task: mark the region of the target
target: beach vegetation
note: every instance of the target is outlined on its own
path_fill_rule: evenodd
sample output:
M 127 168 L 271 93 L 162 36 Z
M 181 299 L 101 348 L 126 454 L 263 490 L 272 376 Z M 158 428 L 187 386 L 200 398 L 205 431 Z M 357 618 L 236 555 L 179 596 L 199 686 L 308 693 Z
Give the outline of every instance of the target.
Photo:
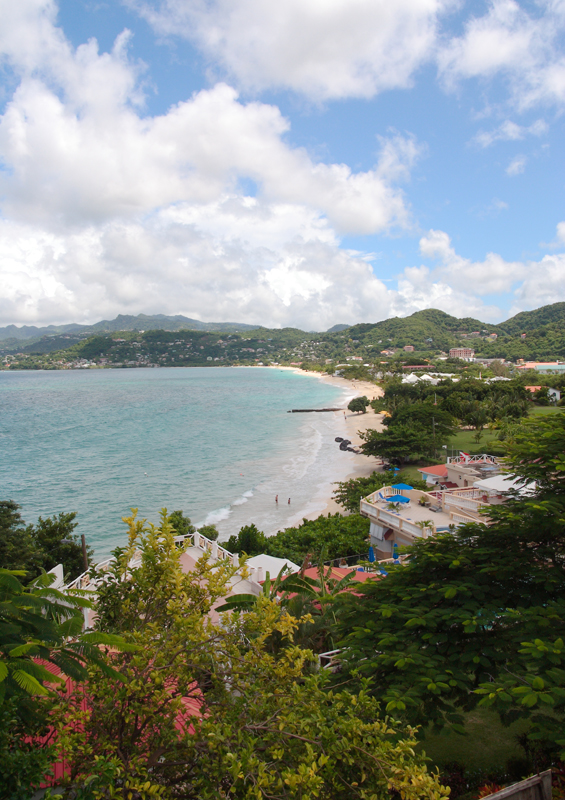
M 527 720 L 530 740 L 565 758 L 565 649 L 565 455 L 565 415 L 561 413 L 524 420 L 514 438 L 506 445 L 506 465 L 524 492 L 514 491 L 504 504 L 489 506 L 489 524 L 473 523 L 417 541 L 406 550 L 410 557 L 404 565 L 390 567 L 387 579 L 362 585 L 355 599 L 341 594 L 342 613 L 337 616 L 347 651 L 346 668 L 353 674 L 372 678 L 389 713 L 399 714 L 411 724 L 432 722 L 436 727 L 448 726 L 459 732 L 464 714 L 481 705 L 496 709 L 505 723 L 518 718 Z
M 381 457 L 391 463 L 402 465 L 411 461 L 434 457 L 437 440 L 434 442 L 433 432 L 420 425 L 402 423 L 389 427 L 381 432 L 370 429 L 359 433 L 363 443 L 360 448 L 365 455 Z
M 198 528 L 198 532 L 211 541 L 216 541 L 218 537 L 219 533 L 216 525 L 212 524 L 208 524 L 202 526 Z
M 240 554 L 245 554 L 248 556 L 252 556 L 267 552 L 268 540 L 264 533 L 258 530 L 255 524 L 250 524 L 242 527 L 237 535 L 232 535 L 225 544 L 225 548 L 230 552 Z
M 185 516 L 183 510 L 178 510 L 171 513 L 168 519 L 169 523 L 174 529 L 179 536 L 187 536 L 194 533 L 196 531 L 196 527 L 192 523 L 189 517 Z
M 288 528 L 266 539 L 266 553 L 281 558 L 287 558 L 300 566 L 305 562 L 314 565 L 356 555 L 366 555 L 368 551 L 369 520 L 357 513 L 346 516 L 335 514 L 321 515 L 315 520 L 304 520 L 299 526 Z
M 366 413 L 366 410 L 370 402 L 366 396 L 363 396 L 354 398 L 349 402 L 348 406 L 348 410 L 355 412 L 362 413 Z
M 120 680 L 93 666 L 77 691 L 64 697 L 51 713 L 56 732 L 55 746 L 69 767 L 64 786 L 65 796 L 101 798 L 181 798 L 199 800 L 316 797 L 386 800 L 393 792 L 409 800 L 439 800 L 449 793 L 428 770 L 423 756 L 415 754 L 416 731 L 380 714 L 379 701 L 363 686 L 356 692 L 328 688 L 329 673 L 316 670 L 313 653 L 293 643 L 299 620 L 281 612 L 277 603 L 265 595 L 245 614 L 228 614 L 216 625 L 208 613 L 226 592 L 235 569 L 229 562 L 211 565 L 205 556 L 191 573 L 183 573 L 180 563 L 182 552 L 174 543 L 174 533 L 164 511 L 159 528 L 130 517 L 128 547 L 119 553 L 110 578 L 111 593 L 99 597 L 100 628 L 122 633 L 136 650 L 112 654 L 111 662 Z M 275 654 L 267 645 L 276 634 L 283 645 Z M 117 600 L 123 611 L 117 616 L 107 614 L 106 603 L 113 609 Z M 139 554 L 139 562 L 132 569 L 131 556 Z

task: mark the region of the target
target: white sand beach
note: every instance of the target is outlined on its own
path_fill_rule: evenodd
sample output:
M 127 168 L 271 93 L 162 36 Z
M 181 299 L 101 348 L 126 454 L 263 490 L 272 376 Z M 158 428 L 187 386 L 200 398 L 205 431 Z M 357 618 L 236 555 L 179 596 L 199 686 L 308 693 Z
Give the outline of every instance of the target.
M 309 372 L 292 367 L 281 367 L 285 369 L 290 369 L 300 374 L 307 374 L 324 382 L 344 389 L 348 393 L 343 403 L 343 410 L 334 412 L 336 435 L 350 440 L 353 448 L 363 443 L 358 432 L 370 429 L 382 430 L 382 415 L 374 413 L 371 408 L 364 414 L 350 412 L 347 408 L 349 400 L 357 396 L 366 396 L 371 400 L 383 395 L 382 389 L 375 384 L 365 381 L 348 379 L 315 372 Z M 369 476 L 373 471 L 382 469 L 380 462 L 376 458 L 354 453 L 345 454 L 336 446 L 334 457 L 336 461 L 336 481 Z M 321 514 L 348 513 L 332 499 L 334 485 L 330 483 L 320 488 L 313 501 L 315 509 L 300 516 L 306 519 L 315 519 Z M 339 461 L 343 462 L 344 454 L 349 459 L 350 470 L 344 478 L 342 469 L 337 468 Z M 275 369 L 281 369 L 279 365 Z

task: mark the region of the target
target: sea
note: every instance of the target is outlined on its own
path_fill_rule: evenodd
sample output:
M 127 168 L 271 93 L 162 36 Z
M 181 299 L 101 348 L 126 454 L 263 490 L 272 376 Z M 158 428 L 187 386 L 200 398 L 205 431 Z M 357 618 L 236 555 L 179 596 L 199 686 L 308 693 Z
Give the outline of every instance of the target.
M 26 524 L 62 512 L 77 512 L 78 534 L 84 533 L 97 561 L 108 557 L 114 548 L 126 542 L 126 527 L 122 519 L 137 507 L 139 517 L 158 523 L 160 509 L 181 510 L 197 525 L 216 523 L 222 541 L 252 522 L 267 535 L 300 523 L 304 516 L 322 512 L 333 481 L 342 480 L 353 468 L 353 455 L 339 450 L 334 437 L 345 435 L 343 413 L 287 413 L 294 408 L 344 407 L 352 393 L 313 376 L 279 368 L 152 368 L 51 371 L 0 371 L 0 498 L 17 501 Z

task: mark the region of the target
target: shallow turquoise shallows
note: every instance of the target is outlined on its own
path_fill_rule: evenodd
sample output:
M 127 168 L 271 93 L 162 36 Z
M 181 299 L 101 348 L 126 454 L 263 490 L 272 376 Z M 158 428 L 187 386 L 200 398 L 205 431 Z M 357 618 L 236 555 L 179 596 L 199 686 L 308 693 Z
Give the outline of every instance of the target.
M 78 511 L 79 527 L 100 560 L 125 541 L 125 527 L 121 519 L 133 507 L 138 507 L 140 515 L 156 522 L 160 508 L 181 509 L 197 523 L 216 522 L 223 539 L 250 521 L 269 534 L 300 519 L 302 514 L 316 509 L 312 499 L 335 477 L 328 461 L 335 458 L 334 434 L 340 434 L 339 414 L 287 414 L 290 408 L 321 407 L 343 402 L 345 391 L 308 376 L 275 369 L 239 368 L 174 368 L 37 372 L 0 372 L 0 498 L 16 500 L 27 523 L 63 511 Z M 343 454 L 340 471 L 347 473 L 347 454 Z

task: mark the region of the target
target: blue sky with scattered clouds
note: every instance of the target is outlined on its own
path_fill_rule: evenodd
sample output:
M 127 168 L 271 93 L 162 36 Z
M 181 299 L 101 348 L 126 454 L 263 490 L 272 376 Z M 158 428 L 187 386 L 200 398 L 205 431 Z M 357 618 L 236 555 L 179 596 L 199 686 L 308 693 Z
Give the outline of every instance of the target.
M 374 321 L 431 307 L 496 323 L 515 312 L 565 299 L 564 109 L 565 105 L 565 0 L 468 2 L 449 0 L 221 0 L 0 0 L 0 324 L 91 322 L 121 313 L 179 313 L 206 320 L 226 320 L 323 330 L 338 322 Z

